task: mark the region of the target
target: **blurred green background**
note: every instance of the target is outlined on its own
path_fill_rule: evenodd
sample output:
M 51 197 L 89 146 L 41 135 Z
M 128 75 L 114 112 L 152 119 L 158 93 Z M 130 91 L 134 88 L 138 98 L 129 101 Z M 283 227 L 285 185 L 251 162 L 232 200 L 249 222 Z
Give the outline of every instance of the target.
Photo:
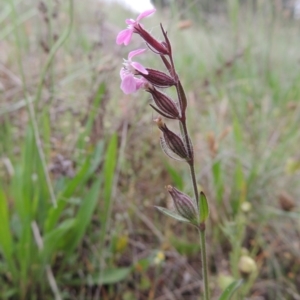
M 168 206 L 169 198 L 164 188 L 168 183 L 192 195 L 189 172 L 185 165 L 172 161 L 162 153 L 159 144 L 159 133 L 152 121 L 157 115 L 149 106 L 149 96 L 142 92 L 127 96 L 120 91 L 119 71 L 129 51 L 145 45 L 136 35 L 129 47 L 115 45 L 116 34 L 126 26 L 124 19 L 137 17 L 138 13 L 126 10 L 119 5 L 90 0 L 86 1 L 72 0 L 65 1 L 1 0 L 0 13 L 0 299 L 199 299 L 201 283 L 201 262 L 197 232 L 190 226 L 175 222 L 155 210 L 154 205 Z M 208 258 L 212 299 L 216 298 L 232 280 L 240 278 L 238 263 L 243 254 L 256 260 L 257 270 L 232 299 L 300 300 L 300 212 L 299 208 L 300 180 L 300 22 L 297 18 L 296 1 L 216 1 L 157 1 L 157 13 L 142 22 L 153 35 L 161 38 L 159 22 L 167 29 L 172 43 L 176 68 L 189 98 L 188 123 L 195 150 L 198 186 L 207 194 L 210 204 L 210 218 L 207 229 Z M 138 60 L 148 67 L 161 69 L 162 65 L 158 57 L 149 52 Z

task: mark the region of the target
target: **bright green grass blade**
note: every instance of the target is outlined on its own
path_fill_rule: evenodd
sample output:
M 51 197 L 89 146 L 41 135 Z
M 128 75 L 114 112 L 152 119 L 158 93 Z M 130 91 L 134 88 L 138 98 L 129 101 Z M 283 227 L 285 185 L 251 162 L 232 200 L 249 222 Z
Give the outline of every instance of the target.
M 42 113 L 41 119 L 42 121 L 42 131 L 43 141 L 44 145 L 50 145 L 51 143 L 51 126 L 50 115 L 48 111 L 44 110 Z M 44 153 L 45 151 L 45 156 L 48 157 L 50 156 L 51 148 L 49 147 L 43 147 Z
M 48 263 L 48 260 L 51 259 L 51 255 L 61 248 L 63 243 L 66 236 L 70 233 L 71 229 L 75 227 L 75 222 L 76 222 L 75 218 L 70 218 L 62 222 L 54 229 L 47 233 L 44 237 L 44 248 L 42 253 L 44 261 L 44 263 Z
M 88 119 L 85 125 L 85 129 L 81 134 L 78 139 L 77 146 L 77 148 L 81 148 L 85 147 L 84 137 L 89 136 L 93 127 L 94 121 L 97 114 L 98 113 L 101 102 L 104 97 L 106 91 L 106 87 L 105 83 L 101 83 L 103 84 L 100 84 L 97 92 L 93 101 L 88 118 Z
M 13 244 L 9 221 L 9 213 L 7 199 L 1 188 L 0 190 L 0 218 L 1 222 L 0 231 L 0 249 L 3 254 L 4 257 L 8 264 L 9 264 L 10 272 L 15 273 L 15 266 L 13 262 Z
M 214 184 L 216 191 L 217 199 L 219 205 L 222 202 L 224 186 L 223 178 L 222 173 L 222 164 L 220 160 L 218 160 L 213 163 L 212 170 L 214 182 Z
M 92 156 L 86 158 L 86 159 L 79 171 L 73 179 L 67 183 L 65 188 L 58 197 L 58 204 L 57 208 L 51 208 L 49 212 L 48 216 L 46 220 L 45 227 L 47 232 L 52 230 L 58 221 L 68 202 L 68 199 L 73 195 L 76 190 L 80 190 L 84 187 L 84 183 L 93 175 L 95 171 L 98 167 L 101 162 L 103 158 L 104 143 L 103 141 L 99 141 Z
M 12 182 L 11 191 L 14 196 L 14 203 L 18 214 L 23 226 L 30 225 L 32 213 L 31 206 L 31 201 L 33 194 L 33 181 L 32 179 L 35 172 L 34 168 L 36 164 L 36 148 L 34 144 L 34 140 L 32 131 L 30 127 L 26 130 L 26 134 L 22 150 L 22 160 L 20 165 L 19 163 L 15 169 L 15 174 Z M 34 189 L 39 189 L 38 184 Z
M 63 192 L 59 195 L 57 208 L 51 208 L 45 223 L 45 228 L 47 232 L 51 231 L 54 228 L 58 221 L 64 209 L 67 204 L 67 199 L 72 196 L 75 191 L 78 187 L 82 185 L 86 178 L 86 174 L 88 173 L 90 166 L 90 159 L 88 158 L 82 166 L 78 173 L 76 175 L 67 185 Z
M 122 267 L 120 268 L 112 268 L 106 269 L 99 275 L 97 277 L 88 279 L 88 284 L 92 285 L 99 284 L 106 284 L 108 285 L 117 283 L 128 278 L 133 269 L 132 267 Z
M 71 253 L 81 241 L 86 230 L 91 221 L 92 216 L 97 204 L 99 197 L 100 188 L 102 180 L 102 176 L 99 177 L 94 183 L 88 194 L 83 198 L 81 206 L 76 216 L 76 221 L 72 230 L 68 236 L 66 237 L 65 250 L 67 253 Z
M 115 173 L 115 169 L 117 158 L 117 134 L 113 134 L 110 140 L 106 151 L 104 168 L 103 171 L 104 179 L 103 198 L 104 202 L 101 209 L 100 220 L 102 228 L 99 239 L 102 244 L 106 233 L 107 227 L 107 222 L 109 222 L 110 212 L 112 204 L 111 194 L 113 186 L 113 182 Z
M 58 203 L 57 208 L 51 208 L 49 212 L 48 216 L 46 220 L 45 227 L 47 232 L 53 229 L 55 225 L 58 221 L 62 213 L 68 202 L 67 200 L 73 195 L 75 191 L 84 187 L 84 184 L 94 173 L 103 159 L 104 143 L 103 141 L 99 141 L 94 151 L 93 156 L 87 157 L 84 163 L 74 178 L 68 183 L 67 182 L 65 188 L 58 197 Z
M 88 178 L 94 174 L 96 174 L 95 173 L 101 162 L 104 158 L 104 147 L 105 145 L 104 140 L 100 140 L 97 144 L 92 158 L 91 159 L 89 171 L 87 173 L 87 178 Z
M 241 279 L 233 282 L 225 289 L 219 299 L 220 300 L 230 300 L 236 290 L 242 285 L 243 281 L 243 279 Z
M 0 232 L 0 243 L 2 251 L 6 259 L 7 259 L 11 256 L 12 252 L 12 243 L 11 234 L 9 226 L 9 213 L 8 209 L 7 200 L 3 191 L 0 188 L 0 217 L 1 221 Z
M 32 233 L 30 224 L 29 219 L 27 223 L 22 224 L 22 226 L 21 237 L 16 248 L 16 256 L 18 260 L 19 266 L 19 276 L 21 281 L 21 285 L 26 286 L 29 282 L 30 281 L 29 274 L 30 267 L 32 266 L 32 262 L 35 258 L 37 253 L 34 251 L 37 250 L 37 249 L 33 241 Z
M 107 149 L 106 154 L 104 169 L 104 175 L 105 179 L 104 186 L 104 193 L 105 209 L 105 213 L 108 209 L 111 198 L 111 194 L 112 190 L 115 171 L 115 169 L 117 158 L 117 136 L 115 133 L 111 138 Z

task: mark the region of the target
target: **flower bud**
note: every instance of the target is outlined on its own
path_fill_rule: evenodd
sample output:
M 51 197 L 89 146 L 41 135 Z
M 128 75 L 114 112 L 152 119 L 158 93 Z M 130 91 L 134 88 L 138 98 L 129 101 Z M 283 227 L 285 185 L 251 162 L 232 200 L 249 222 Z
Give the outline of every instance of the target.
M 241 274 L 244 278 L 247 278 L 257 270 L 257 266 L 255 262 L 250 256 L 244 255 L 242 257 L 241 255 L 238 265 L 238 267 Z
M 172 158 L 177 159 L 170 154 L 173 153 L 185 160 L 189 160 L 192 158 L 188 156 L 188 152 L 183 141 L 182 140 L 179 136 L 168 129 L 165 123 L 163 123 L 161 118 L 156 118 L 158 119 L 154 120 L 157 124 L 159 129 L 163 132 L 163 137 L 161 138 L 161 142 L 162 148 L 166 155 L 167 155 Z M 169 151 L 170 149 L 171 153 Z
M 178 214 L 194 223 L 196 223 L 198 219 L 197 212 L 195 205 L 192 199 L 188 196 L 170 185 L 169 186 L 168 184 L 167 189 L 173 199 L 174 205 Z
M 163 116 L 170 119 L 178 119 L 180 116 L 179 110 L 173 100 L 165 94 L 159 91 L 153 87 L 151 88 L 150 86 L 150 88 L 146 90 L 151 94 L 154 101 L 158 108 L 158 109 L 152 105 L 151 106 L 151 107 Z
M 170 53 L 170 51 L 167 46 L 166 48 L 166 43 L 164 43 L 160 42 L 156 39 L 147 31 L 143 28 L 141 24 L 137 23 L 134 27 L 134 32 L 140 35 L 145 41 L 150 49 L 154 52 L 161 55 L 169 55 Z
M 175 80 L 170 76 L 165 73 L 158 70 L 146 68 L 146 69 L 148 72 L 148 74 L 144 74 L 139 72 L 137 72 L 137 74 L 142 76 L 148 81 L 155 86 L 161 88 L 165 88 L 173 86 L 176 84 Z

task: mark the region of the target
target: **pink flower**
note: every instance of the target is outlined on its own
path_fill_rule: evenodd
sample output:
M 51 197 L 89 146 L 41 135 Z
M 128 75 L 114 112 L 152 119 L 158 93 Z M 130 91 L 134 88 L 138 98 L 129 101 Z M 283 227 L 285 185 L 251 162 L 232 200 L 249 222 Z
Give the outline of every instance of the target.
M 120 87 L 125 94 L 130 94 L 134 93 L 140 89 L 144 87 L 144 85 L 148 82 L 143 78 L 138 78 L 133 75 L 134 74 L 128 73 L 123 67 L 120 72 L 120 76 L 122 80 L 121 85 Z
M 144 18 L 150 15 L 156 11 L 155 9 L 150 9 L 152 10 L 147 10 L 143 12 L 138 16 L 136 20 L 130 19 L 126 19 L 126 22 L 128 25 L 127 29 L 123 30 L 117 35 L 116 42 L 119 46 L 120 45 L 124 43 L 124 45 L 128 45 L 130 42 L 132 35 L 133 34 L 135 25 L 139 24 L 139 21 Z
M 144 87 L 144 86 L 147 82 L 148 81 L 143 78 L 138 78 L 133 75 L 136 75 L 136 70 L 142 74 L 148 74 L 148 72 L 144 66 L 137 62 L 133 62 L 131 59 L 135 56 L 143 53 L 147 50 L 145 49 L 136 49 L 138 50 L 131 51 L 128 56 L 128 60 L 124 60 L 124 66 L 121 70 L 120 72 L 120 76 L 122 81 L 120 86 L 122 90 L 125 94 L 131 94 Z

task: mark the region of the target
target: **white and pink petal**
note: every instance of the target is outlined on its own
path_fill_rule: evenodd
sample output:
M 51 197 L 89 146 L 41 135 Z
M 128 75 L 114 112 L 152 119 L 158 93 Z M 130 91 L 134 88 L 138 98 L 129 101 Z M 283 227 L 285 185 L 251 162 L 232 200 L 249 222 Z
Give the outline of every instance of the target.
M 146 17 L 151 15 L 152 14 L 157 10 L 155 9 L 149 9 L 151 10 L 147 10 L 143 12 L 138 16 L 136 20 L 137 22 Z
M 148 72 L 144 66 L 137 62 L 131 62 L 131 66 L 138 71 L 143 74 L 147 75 L 148 73 Z

